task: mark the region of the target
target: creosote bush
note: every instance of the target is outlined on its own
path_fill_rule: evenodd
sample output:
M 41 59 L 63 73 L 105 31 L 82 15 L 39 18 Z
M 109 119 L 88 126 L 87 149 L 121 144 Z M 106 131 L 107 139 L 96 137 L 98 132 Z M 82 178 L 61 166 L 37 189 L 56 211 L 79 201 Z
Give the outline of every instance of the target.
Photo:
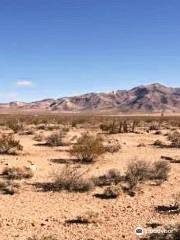
M 33 177 L 33 173 L 31 169 L 27 167 L 5 167 L 3 171 L 2 170 L 2 175 L 6 177 L 7 179 L 12 180 L 16 180 L 14 179 L 18 180 L 31 178 Z
M 51 135 L 47 137 L 46 142 L 47 145 L 50 146 L 54 147 L 59 146 L 63 146 L 64 144 L 63 140 L 65 136 L 65 132 L 60 130 L 60 131 L 52 133 Z
M 16 154 L 18 150 L 19 151 L 22 151 L 23 149 L 23 148 L 19 141 L 14 139 L 14 136 L 11 134 L 4 134 L 0 136 L 0 154 Z
M 112 184 L 116 184 L 115 185 L 119 183 L 122 179 L 122 177 L 120 171 L 116 169 L 111 169 L 108 171 L 103 175 L 96 177 L 94 177 L 92 178 L 95 185 L 98 186 L 108 186 Z
M 148 178 L 149 172 L 149 164 L 144 161 L 137 161 L 129 164 L 128 167 L 126 175 L 126 181 L 127 181 L 129 185 L 129 189 L 133 191 L 136 187 L 139 182 L 144 180 Z
M 162 182 L 167 180 L 169 171 L 170 171 L 170 167 L 169 163 L 165 161 L 160 160 L 158 161 L 157 161 L 152 164 L 151 165 L 144 161 L 139 161 L 133 162 L 128 165 L 128 167 L 126 175 L 126 181 L 127 181 L 129 186 L 129 190 L 134 191 L 136 188 L 138 183 L 141 182 L 149 180 L 158 180 Z
M 98 156 L 102 155 L 105 151 L 105 147 L 104 147 L 102 138 L 98 136 L 94 136 L 87 133 L 86 133 L 82 135 L 73 146 L 70 152 L 71 155 L 77 157 L 77 159 L 81 161 L 86 163 L 90 163 L 94 161 Z
M 118 197 L 119 196 L 121 192 L 121 188 L 119 186 L 115 185 L 111 185 L 111 186 L 106 187 L 102 195 L 103 195 L 103 198 L 109 199 L 113 199 Z
M 161 160 L 155 162 L 154 163 L 151 168 L 150 174 L 149 175 L 149 179 L 155 180 L 159 180 L 166 181 L 168 179 L 168 175 L 170 171 L 170 166 L 168 162 Z
M 15 194 L 19 192 L 20 185 L 19 184 L 14 182 L 15 181 L 7 181 L 5 182 L 0 182 L 0 192 L 4 194 L 14 195 Z
M 85 172 L 83 172 L 75 166 L 71 166 L 67 165 L 58 173 L 56 173 L 53 184 L 52 188 L 56 191 L 65 190 L 72 192 L 74 191 L 77 192 L 84 192 L 92 190 L 94 188 L 94 184 L 92 180 L 88 178 L 85 177 Z
M 23 122 L 21 122 L 18 120 L 9 120 L 7 123 L 7 127 L 12 130 L 13 130 L 14 133 L 19 133 L 17 132 L 23 131 L 24 127 L 22 123 Z
M 113 143 L 110 143 L 106 145 L 105 144 L 105 148 L 106 152 L 112 153 L 112 154 L 117 152 L 121 149 L 121 145 L 117 142 Z
M 171 143 L 171 146 L 174 147 L 180 148 L 180 132 L 176 131 L 168 135 L 168 139 Z

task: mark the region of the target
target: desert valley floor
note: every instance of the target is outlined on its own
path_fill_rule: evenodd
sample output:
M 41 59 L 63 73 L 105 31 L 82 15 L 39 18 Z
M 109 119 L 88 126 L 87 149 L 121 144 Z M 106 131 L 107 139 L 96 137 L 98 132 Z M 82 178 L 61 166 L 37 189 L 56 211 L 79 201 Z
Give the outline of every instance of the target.
M 107 152 L 98 157 L 96 161 L 90 164 L 85 164 L 77 163 L 68 151 L 69 145 L 54 147 L 50 147 L 42 144 L 34 140 L 34 135 L 15 134 L 15 139 L 18 139 L 23 146 L 23 150 L 17 155 L 8 155 L 4 154 L 0 155 L 0 171 L 7 167 L 34 167 L 34 176 L 29 179 L 16 180 L 20 186 L 19 192 L 12 195 L 8 194 L 0 194 L 0 240 L 16 240 L 41 239 L 41 236 L 52 236 L 46 239 L 69 240 L 122 240 L 120 239 L 133 240 L 138 239 L 135 233 L 136 227 L 140 226 L 146 230 L 152 223 L 157 223 L 162 226 L 171 225 L 180 223 L 180 214 L 163 214 L 155 211 L 155 206 L 173 204 L 175 196 L 180 193 L 180 163 L 170 163 L 171 168 L 168 179 L 160 185 L 153 184 L 152 182 L 143 182 L 134 197 L 122 191 L 118 197 L 113 199 L 103 199 L 96 197 L 102 193 L 105 187 L 100 187 L 96 186 L 93 190 L 86 192 L 70 192 L 65 190 L 59 191 L 44 191 L 39 187 L 38 183 L 42 183 L 51 182 L 55 173 L 59 171 L 67 164 L 71 166 L 77 165 L 81 170 L 86 171 L 86 177 L 99 176 L 104 174 L 111 169 L 118 169 L 122 175 L 125 174 L 128 164 L 133 161 L 143 160 L 150 163 L 160 160 L 162 156 L 168 156 L 172 158 L 180 158 L 180 148 L 165 148 L 152 145 L 157 139 L 163 142 L 167 143 L 167 138 L 166 134 L 171 130 L 163 128 L 158 135 L 153 131 L 140 131 L 136 133 L 103 134 L 100 129 L 85 127 L 71 127 L 65 138 L 67 142 L 72 144 L 84 132 L 88 131 L 92 134 L 101 134 L 107 143 L 117 142 L 121 147 L 116 153 Z M 70 221 L 88 212 L 95 212 L 97 215 L 97 221 L 86 224 Z M 36 130 L 35 135 L 39 132 L 47 136 L 53 132 L 46 130 Z M 9 131 L 2 126 L 1 133 Z M 1 181 L 5 181 L 3 176 L 1 176 Z M 39 238 L 32 238 L 37 235 Z

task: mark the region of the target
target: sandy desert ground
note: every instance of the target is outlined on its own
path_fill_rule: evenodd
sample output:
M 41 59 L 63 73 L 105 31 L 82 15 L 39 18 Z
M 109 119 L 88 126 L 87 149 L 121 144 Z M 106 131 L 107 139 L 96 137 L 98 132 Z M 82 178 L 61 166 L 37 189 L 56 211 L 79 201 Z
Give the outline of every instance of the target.
M 147 182 L 140 184 L 140 188 L 133 197 L 122 191 L 118 197 L 114 199 L 103 199 L 97 198 L 95 194 L 103 192 L 104 187 L 95 187 L 92 191 L 80 193 L 78 192 L 61 191 L 57 192 L 51 191 L 41 191 L 36 184 L 51 181 L 54 173 L 60 170 L 69 162 L 70 165 L 78 165 L 80 169 L 87 170 L 87 177 L 100 176 L 110 169 L 118 169 L 122 174 L 125 174 L 128 164 L 133 161 L 143 160 L 148 162 L 152 162 L 160 160 L 161 156 L 180 157 L 180 148 L 164 148 L 153 146 L 154 141 L 158 139 L 167 143 L 167 138 L 164 134 L 169 132 L 169 129 L 163 129 L 159 135 L 154 134 L 155 131 L 135 133 L 103 134 L 100 129 L 76 126 L 70 129 L 66 137 L 67 142 L 71 143 L 77 138 L 72 136 L 80 136 L 83 132 L 88 131 L 92 134 L 101 133 L 106 142 L 115 140 L 121 145 L 121 149 L 113 154 L 108 152 L 101 155 L 94 163 L 88 164 L 83 164 L 74 162 L 68 151 L 70 146 L 51 147 L 39 144 L 37 141 L 33 140 L 34 135 L 25 135 L 15 134 L 15 138 L 20 140 L 20 142 L 23 146 L 23 151 L 15 155 L 10 155 L 4 154 L 0 155 L 0 172 L 6 167 L 19 166 L 34 167 L 34 176 L 30 179 L 16 180 L 20 185 L 19 192 L 12 195 L 0 193 L 0 240 L 14 240 L 41 239 L 41 236 L 53 236 L 46 239 L 71 240 L 122 240 L 120 239 L 133 240 L 138 239 L 135 233 L 135 229 L 139 226 L 148 229 L 149 224 L 156 223 L 166 225 L 180 223 L 180 214 L 161 214 L 156 212 L 154 208 L 159 205 L 168 205 L 174 202 L 174 196 L 180 193 L 180 163 L 170 163 L 171 169 L 168 180 L 159 185 L 157 185 Z M 97 221 L 87 224 L 69 223 L 67 222 L 90 211 L 97 213 Z M 49 135 L 53 131 L 40 130 L 36 130 L 35 134 L 41 131 L 45 135 Z M 0 132 L 9 132 L 3 126 Z M 1 176 L 1 181 L 5 181 L 3 176 Z M 31 238 L 36 235 L 38 238 Z M 143 146 L 138 147 L 139 143 Z

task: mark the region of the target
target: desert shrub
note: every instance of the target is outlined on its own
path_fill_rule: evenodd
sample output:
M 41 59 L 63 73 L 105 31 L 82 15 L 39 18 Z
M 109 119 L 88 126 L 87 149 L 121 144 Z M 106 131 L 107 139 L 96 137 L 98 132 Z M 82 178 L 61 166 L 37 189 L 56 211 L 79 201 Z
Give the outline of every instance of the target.
M 122 177 L 120 171 L 116 169 L 110 169 L 108 172 L 101 176 L 92 178 L 95 185 L 98 186 L 107 186 L 113 184 L 118 184 L 122 179 Z
M 20 135 L 33 135 L 34 133 L 34 129 L 32 128 L 27 128 L 25 129 L 18 134 Z
M 105 151 L 113 154 L 114 153 L 118 152 L 121 148 L 121 145 L 118 143 L 111 143 L 105 146 Z
M 170 169 L 170 166 L 168 162 L 161 160 L 154 162 L 153 166 L 152 164 L 151 174 L 149 175 L 149 179 L 156 180 L 166 181 L 167 180 Z
M 153 144 L 154 146 L 163 147 L 164 145 L 164 143 L 160 140 L 155 140 Z
M 160 160 L 158 161 L 157 161 L 152 164 L 151 165 L 144 161 L 139 161 L 133 162 L 128 165 L 127 173 L 125 178 L 128 183 L 128 186 L 129 190 L 135 190 L 136 187 L 139 182 L 141 182 L 149 180 L 159 180 L 162 182 L 167 180 L 169 171 L 170 171 L 170 165 L 165 161 Z
M 59 132 L 55 132 L 51 134 L 51 135 L 47 137 L 46 142 L 47 145 L 50 146 L 54 147 L 59 146 L 63 146 L 64 144 L 63 140 L 65 136 L 65 132 L 63 131 L 57 131 Z
M 43 134 L 42 133 L 38 133 L 34 135 L 33 140 L 38 142 L 42 142 L 44 139 L 45 138 Z
M 16 154 L 18 150 L 19 151 L 22 151 L 23 149 L 23 148 L 19 141 L 14 139 L 14 136 L 10 134 L 4 134 L 0 136 L 0 154 Z
M 100 129 L 103 131 L 105 131 L 109 134 L 125 133 L 128 133 L 126 132 L 130 131 L 130 130 L 129 126 L 130 127 L 127 122 L 128 121 L 114 121 L 111 123 L 105 123 L 100 125 Z M 136 125 L 132 125 L 131 127 L 131 131 L 132 129 L 134 132 L 135 126 Z
M 14 195 L 15 194 L 19 192 L 20 185 L 19 184 L 12 181 L 8 181 L 4 182 L 0 182 L 0 192 L 4 194 Z
M 94 184 L 92 180 L 84 177 L 85 173 L 85 172 L 80 171 L 77 167 L 73 166 L 66 165 L 59 173 L 56 173 L 52 188 L 56 191 L 65 190 L 72 192 L 70 191 L 80 192 L 84 192 L 92 190 L 94 186 Z
M 180 132 L 176 131 L 174 132 L 173 133 L 168 135 L 168 139 L 171 143 L 171 146 L 174 147 L 180 148 Z
M 22 123 L 23 122 L 21 122 L 18 120 L 9 120 L 7 123 L 7 127 L 11 129 L 11 131 L 12 129 L 14 133 L 19 133 L 17 132 L 23 131 L 24 127 Z
M 33 177 L 33 173 L 31 169 L 27 167 L 5 167 L 3 171 L 2 170 L 2 175 L 6 177 L 8 179 L 12 180 L 16 179 L 17 180 L 31 178 Z
M 83 162 L 89 163 L 92 162 L 99 156 L 105 152 L 105 148 L 103 144 L 103 139 L 98 136 L 94 136 L 87 133 L 85 134 L 83 134 L 79 139 L 78 137 L 77 143 L 75 143 L 70 151 L 70 154 L 77 157 L 77 159 Z
M 46 130 L 46 125 L 44 124 L 39 124 L 35 127 L 39 130 Z
M 151 172 L 150 168 L 148 163 L 144 161 L 135 161 L 137 162 L 133 162 L 128 165 L 126 176 L 126 181 L 128 182 L 129 188 L 130 190 L 134 190 L 139 182 L 142 181 L 143 181 L 149 178 L 149 172 Z
M 154 123 L 152 123 L 149 127 L 150 132 L 151 131 L 155 130 L 156 131 L 160 129 L 160 127 L 158 123 L 156 122 Z
M 106 187 L 102 195 L 104 197 L 102 198 L 111 199 L 116 198 L 120 195 L 121 191 L 121 190 L 119 186 L 111 185 L 112 186 L 108 186 L 107 189 Z

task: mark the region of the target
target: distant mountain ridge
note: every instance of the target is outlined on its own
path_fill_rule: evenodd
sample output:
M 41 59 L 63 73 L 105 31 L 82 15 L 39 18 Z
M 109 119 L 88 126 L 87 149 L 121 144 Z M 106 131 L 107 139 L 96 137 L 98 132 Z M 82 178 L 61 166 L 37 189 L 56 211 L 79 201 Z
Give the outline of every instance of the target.
M 6 104 L 0 104 L 0 109 L 13 110 L 33 111 L 37 110 L 42 111 L 50 110 L 48 111 L 67 112 L 98 112 L 129 113 L 137 112 L 144 113 L 152 113 L 165 111 L 166 112 L 180 112 L 180 88 L 167 87 L 161 84 L 157 83 L 147 85 L 143 85 L 133 88 L 129 90 L 119 90 L 107 93 L 89 93 L 78 96 L 68 97 L 64 97 L 57 99 L 46 99 L 29 103 L 19 102 L 13 102 Z

